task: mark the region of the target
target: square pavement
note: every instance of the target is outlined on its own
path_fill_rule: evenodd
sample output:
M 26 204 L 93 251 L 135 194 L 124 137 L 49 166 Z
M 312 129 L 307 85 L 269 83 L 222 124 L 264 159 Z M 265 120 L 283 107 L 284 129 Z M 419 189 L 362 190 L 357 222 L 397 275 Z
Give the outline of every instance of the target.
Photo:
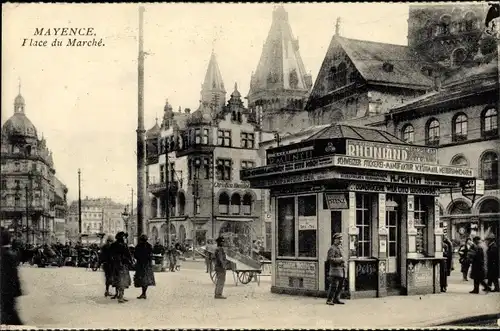
M 256 282 L 235 286 L 232 275 L 228 271 L 224 293 L 228 300 L 214 300 L 214 285 L 201 262 L 185 261 L 180 272 L 155 273 L 157 286 L 148 288 L 148 300 L 136 300 L 141 290 L 132 287 L 126 290 L 125 295 L 130 301 L 121 305 L 114 300 L 104 297 L 104 276 L 102 272 L 71 267 L 55 268 L 20 267 L 20 272 L 24 295 L 18 299 L 19 312 L 25 324 L 41 328 L 240 328 L 370 328 L 423 327 L 471 316 L 500 312 L 500 294 L 496 293 L 474 295 L 468 293 L 472 288 L 472 281 L 462 282 L 458 274 L 451 275 L 447 293 L 418 296 L 396 296 L 381 298 L 347 300 L 345 305 L 326 306 L 325 299 L 274 294 L 270 292 L 271 277 L 262 277 L 259 287 Z

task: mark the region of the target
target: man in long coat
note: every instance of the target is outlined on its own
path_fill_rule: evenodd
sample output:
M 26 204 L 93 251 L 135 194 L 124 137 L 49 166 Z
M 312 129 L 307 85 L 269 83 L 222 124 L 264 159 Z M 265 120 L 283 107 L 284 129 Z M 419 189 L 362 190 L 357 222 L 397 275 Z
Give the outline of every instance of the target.
M 490 290 L 488 286 L 485 281 L 486 275 L 486 257 L 485 250 L 481 242 L 481 237 L 477 236 L 473 238 L 474 247 L 469 250 L 469 258 L 471 262 L 471 271 L 470 275 L 474 282 L 474 289 L 468 293 L 479 294 L 479 285 L 482 284 L 484 292 Z
M 333 244 L 328 251 L 327 256 L 327 260 L 329 263 L 329 277 L 330 285 L 328 290 L 327 303 L 328 305 L 341 304 L 345 303 L 340 301 L 340 295 L 344 284 L 345 274 L 345 261 L 343 257 L 341 244 L 342 242 L 342 237 L 340 233 L 333 234 Z
M 217 247 L 214 254 L 214 269 L 216 273 L 215 299 L 227 299 L 223 294 L 223 289 L 225 284 L 226 276 L 226 271 L 229 266 L 229 261 L 227 260 L 225 252 L 223 246 L 224 240 L 223 236 L 216 239 Z
M 125 242 L 125 238 L 129 236 L 123 232 L 119 232 L 114 239 L 116 239 L 114 243 L 112 243 L 110 248 L 112 260 L 112 285 L 116 288 L 118 296 L 118 302 L 123 303 L 127 301 L 124 297 L 124 290 L 131 285 L 131 279 L 129 271 L 132 266 L 132 257 L 128 247 Z
M 153 251 L 153 247 L 148 243 L 148 239 L 147 235 L 143 234 L 139 238 L 138 243 L 135 248 L 134 254 L 137 262 L 135 267 L 134 282 L 134 286 L 137 288 L 142 288 L 142 292 L 138 299 L 147 299 L 147 290 L 149 286 L 155 286 L 155 280 L 154 273 L 152 267 Z
M 20 280 L 18 273 L 16 254 L 12 250 L 10 244 L 10 233 L 5 229 L 1 227 L 0 243 L 1 247 L 0 262 L 0 273 L 1 289 L 0 305 L 1 307 L 0 312 L 1 324 L 12 325 L 22 325 L 22 323 L 16 309 L 16 298 L 22 295 Z
M 105 292 L 104 296 L 106 297 L 110 296 L 109 288 L 112 284 L 112 265 L 111 246 L 114 240 L 112 236 L 108 236 L 105 244 L 101 248 L 99 259 L 99 269 L 102 265 L 104 271 L 105 279 Z M 113 298 L 117 298 L 118 294 L 117 292 Z
M 487 273 L 488 285 L 489 287 L 494 286 L 492 292 L 499 292 L 499 253 L 498 248 L 494 234 L 491 233 L 486 239 L 487 245 L 488 245 L 487 252 Z

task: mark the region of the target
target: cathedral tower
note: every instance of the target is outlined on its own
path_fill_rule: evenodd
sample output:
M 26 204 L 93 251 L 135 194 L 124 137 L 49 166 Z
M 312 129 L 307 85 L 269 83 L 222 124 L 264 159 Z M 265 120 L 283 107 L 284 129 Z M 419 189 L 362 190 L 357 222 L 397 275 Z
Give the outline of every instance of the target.
M 288 19 L 288 14 L 282 6 L 274 8 L 272 24 L 261 55 L 256 71 L 252 74 L 249 93 L 247 97 L 249 108 L 258 113 L 262 119 L 262 129 L 270 131 L 293 131 L 300 128 L 301 123 L 305 125 L 303 116 L 300 115 L 303 111 L 309 92 L 312 86 L 312 77 L 306 71 L 299 52 L 299 45 L 298 40 L 294 38 Z

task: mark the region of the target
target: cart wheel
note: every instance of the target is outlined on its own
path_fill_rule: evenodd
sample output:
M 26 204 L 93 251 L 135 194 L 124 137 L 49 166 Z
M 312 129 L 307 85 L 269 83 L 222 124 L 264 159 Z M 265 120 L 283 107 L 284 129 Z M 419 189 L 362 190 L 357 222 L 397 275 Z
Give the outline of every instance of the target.
M 239 281 L 243 284 L 249 284 L 253 277 L 253 272 L 244 271 L 244 272 L 239 273 L 238 276 Z
M 216 274 L 215 270 L 211 270 L 210 273 L 210 277 L 212 280 L 215 285 L 217 281 L 217 272 Z

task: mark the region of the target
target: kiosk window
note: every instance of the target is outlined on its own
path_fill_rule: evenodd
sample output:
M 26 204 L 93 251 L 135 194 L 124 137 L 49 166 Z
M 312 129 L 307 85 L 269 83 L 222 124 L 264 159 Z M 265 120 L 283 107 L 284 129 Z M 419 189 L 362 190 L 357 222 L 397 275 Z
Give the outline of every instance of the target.
M 416 252 L 420 254 L 425 255 L 425 248 L 427 245 L 427 232 L 428 214 L 426 210 L 425 205 L 424 197 L 420 196 L 415 196 L 414 201 L 414 223 L 417 230 L 416 243 Z
M 316 257 L 317 223 L 317 202 L 316 195 L 298 196 L 298 238 L 299 256 L 304 257 Z
M 295 257 L 295 197 L 290 197 L 288 198 L 279 198 L 277 202 L 277 236 L 278 252 L 278 256 Z
M 359 231 L 357 253 L 358 257 L 371 257 L 371 248 L 370 246 L 371 242 L 370 238 L 371 210 L 371 202 L 370 195 L 366 194 L 356 194 L 356 225 Z

